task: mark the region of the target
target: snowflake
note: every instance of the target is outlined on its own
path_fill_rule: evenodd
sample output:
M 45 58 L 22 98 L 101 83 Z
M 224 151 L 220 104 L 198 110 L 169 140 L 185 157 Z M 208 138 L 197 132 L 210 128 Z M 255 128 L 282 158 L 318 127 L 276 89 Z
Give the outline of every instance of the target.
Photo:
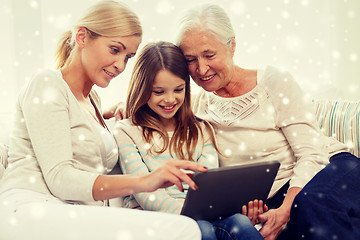
M 238 146 L 238 149 L 241 151 L 245 151 L 247 148 L 247 146 L 245 142 L 241 142 Z
M 239 228 L 237 226 L 233 226 L 233 229 L 232 227 L 231 232 L 235 233 L 239 232 Z
M 96 169 L 99 173 L 103 173 L 105 169 L 103 165 L 102 164 L 98 164 L 96 167 Z
M 356 62 L 358 59 L 358 57 L 356 53 L 351 53 L 353 54 L 350 54 L 349 58 L 351 62 Z
M 132 240 L 133 238 L 131 232 L 128 230 L 119 230 L 117 234 L 117 240 Z
M 48 88 L 43 91 L 42 100 L 43 98 L 43 103 L 55 102 L 56 101 L 57 91 L 53 88 Z
M 302 0 L 301 3 L 303 6 L 308 6 L 309 4 L 309 0 Z
M 30 213 L 33 218 L 38 219 L 45 217 L 46 213 L 45 209 L 43 205 L 44 204 L 34 204 L 32 205 L 31 205 L 30 209 Z
M 13 225 L 17 225 L 18 221 L 17 220 L 15 217 L 11 217 L 9 220 L 10 224 Z
M 29 178 L 29 182 L 31 183 L 35 183 L 36 182 L 36 178 L 32 176 L 32 177 Z
M 35 104 L 39 104 L 40 103 L 40 99 L 36 97 L 33 99 L 33 103 Z
M 170 1 L 160 1 L 157 5 L 156 10 L 159 14 L 163 15 L 167 15 L 171 13 L 175 8 L 171 3 Z
M 77 215 L 76 211 L 69 211 L 68 215 L 69 215 L 70 218 L 76 218 L 77 216 Z
M 340 59 L 341 55 L 339 51 L 335 50 L 332 52 L 332 57 L 337 60 L 338 59 Z
M 287 11 L 283 11 L 281 14 L 281 15 L 284 19 L 288 19 L 290 15 Z
M 356 14 L 353 10 L 349 10 L 351 11 L 348 11 L 347 15 L 349 18 L 353 18 L 357 15 Z
M 227 156 L 231 156 L 232 152 L 232 150 L 230 149 L 225 149 L 224 155 L 225 154 Z
M 78 138 L 80 141 L 84 141 L 85 140 L 85 136 L 82 134 L 81 133 L 78 137 Z
M 231 4 L 231 8 L 230 6 L 231 12 L 235 15 L 241 15 L 245 13 L 246 12 L 246 8 L 243 2 L 239 1 L 233 1 Z
M 155 233 L 154 229 L 150 228 L 149 227 L 146 231 L 147 235 L 149 235 L 151 237 L 155 235 Z
M 290 100 L 287 98 L 283 98 L 282 103 L 286 105 L 290 103 Z
M 39 5 L 37 1 L 30 1 L 30 3 L 29 3 L 31 7 L 35 9 L 38 8 Z
M 217 161 L 217 157 L 213 156 L 209 156 L 208 158 L 209 162 L 213 163 Z
M 149 201 L 153 202 L 155 199 L 156 198 L 154 194 L 151 194 L 149 197 Z

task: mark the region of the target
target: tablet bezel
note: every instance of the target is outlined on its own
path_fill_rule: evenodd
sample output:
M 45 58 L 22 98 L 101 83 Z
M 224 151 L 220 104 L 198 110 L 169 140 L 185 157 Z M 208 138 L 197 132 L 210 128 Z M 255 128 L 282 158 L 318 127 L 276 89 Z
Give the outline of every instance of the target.
M 188 216 L 196 220 L 205 220 L 211 222 L 225 218 L 238 212 L 241 213 L 242 206 L 250 201 L 257 199 L 266 201 L 280 165 L 279 161 L 267 161 L 265 162 L 260 162 L 227 167 L 222 167 L 208 170 L 207 172 L 198 172 L 194 173 L 193 179 L 199 188 L 195 191 L 189 188 L 181 213 L 183 215 Z

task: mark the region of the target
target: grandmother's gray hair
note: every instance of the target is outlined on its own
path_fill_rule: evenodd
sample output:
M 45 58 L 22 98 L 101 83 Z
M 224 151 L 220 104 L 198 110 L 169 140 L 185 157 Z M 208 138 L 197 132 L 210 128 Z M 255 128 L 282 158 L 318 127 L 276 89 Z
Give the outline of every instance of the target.
M 179 46 L 185 34 L 190 31 L 195 30 L 207 33 L 214 36 L 221 42 L 226 45 L 230 47 L 233 39 L 235 35 L 232 25 L 229 18 L 224 9 L 217 5 L 211 4 L 206 4 L 196 8 L 188 10 L 185 14 L 180 20 L 178 26 L 178 31 L 175 42 Z

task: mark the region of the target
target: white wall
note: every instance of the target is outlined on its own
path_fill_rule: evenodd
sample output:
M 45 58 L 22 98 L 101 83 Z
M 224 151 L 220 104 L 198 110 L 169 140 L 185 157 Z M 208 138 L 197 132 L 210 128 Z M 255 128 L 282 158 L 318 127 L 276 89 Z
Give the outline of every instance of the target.
M 359 30 L 360 6 L 360 0 L 237 0 L 123 0 L 140 16 L 144 29 L 143 45 L 149 41 L 164 40 L 172 41 L 176 26 L 176 21 L 184 10 L 198 4 L 211 2 L 223 6 L 228 13 L 231 19 L 236 32 L 237 42 L 236 61 L 240 66 L 248 68 L 262 68 L 270 64 L 290 71 L 306 91 L 310 92 L 316 98 L 343 98 L 353 100 L 360 100 L 358 77 L 360 73 L 359 59 L 360 55 L 360 34 Z M 1 52 L 0 67 L 0 130 L 5 131 L 2 117 L 12 110 L 19 89 L 35 73 L 41 69 L 53 67 L 53 56 L 57 40 L 61 33 L 71 27 L 73 22 L 79 17 L 84 9 L 96 0 L 0 0 L 0 24 L 2 32 L 0 39 Z M 126 71 L 111 83 L 109 88 L 99 90 L 102 96 L 104 105 L 108 106 L 120 99 L 125 100 L 126 88 L 134 61 L 131 60 Z

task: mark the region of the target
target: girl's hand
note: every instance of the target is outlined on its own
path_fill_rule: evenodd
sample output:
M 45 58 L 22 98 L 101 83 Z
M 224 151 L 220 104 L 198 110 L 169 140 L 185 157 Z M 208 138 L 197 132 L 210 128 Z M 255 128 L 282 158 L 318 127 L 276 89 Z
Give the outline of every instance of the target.
M 176 185 L 180 191 L 183 191 L 182 181 L 186 183 L 193 189 L 196 191 L 197 187 L 195 183 L 191 178 L 191 174 L 184 173 L 181 169 L 194 171 L 192 172 L 200 171 L 204 172 L 207 171 L 207 168 L 197 163 L 191 161 L 181 160 L 172 160 L 167 162 L 161 167 L 151 173 L 146 175 L 141 178 L 141 183 L 140 183 L 143 187 L 144 191 L 151 192 L 156 190 L 159 188 L 165 188 L 174 185 Z
M 268 211 L 268 206 L 265 204 L 264 204 L 262 200 L 259 200 L 255 199 L 254 201 L 250 201 L 248 204 L 248 206 L 244 205 L 242 208 L 242 214 L 248 216 L 253 225 L 260 223 L 258 216 L 262 214 L 267 211 Z

